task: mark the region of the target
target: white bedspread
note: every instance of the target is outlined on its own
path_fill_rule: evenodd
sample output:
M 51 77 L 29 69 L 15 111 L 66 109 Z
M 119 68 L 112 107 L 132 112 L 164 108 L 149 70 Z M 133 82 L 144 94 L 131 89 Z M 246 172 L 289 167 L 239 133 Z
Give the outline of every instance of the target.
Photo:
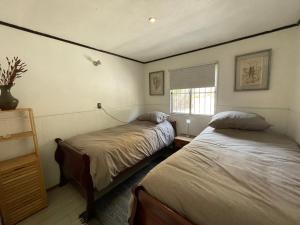
M 119 173 L 128 168 L 133 166 L 146 157 L 150 156 L 159 150 L 171 144 L 174 139 L 174 130 L 172 126 L 168 121 L 158 124 L 146 121 L 135 121 L 126 125 L 116 127 L 80 135 L 71 138 L 65 141 L 80 150 L 89 155 L 90 159 L 90 171 L 94 185 L 97 189 L 99 191 L 108 186 Z

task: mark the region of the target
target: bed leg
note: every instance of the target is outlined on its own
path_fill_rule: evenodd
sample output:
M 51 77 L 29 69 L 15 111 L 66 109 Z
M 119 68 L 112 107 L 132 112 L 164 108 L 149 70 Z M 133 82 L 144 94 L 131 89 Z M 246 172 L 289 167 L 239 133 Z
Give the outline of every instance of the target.
M 84 154 L 83 159 L 84 163 L 84 167 L 81 180 L 83 185 L 82 187 L 84 191 L 86 199 L 86 205 L 87 203 L 86 210 L 85 212 L 84 212 L 79 216 L 82 222 L 87 223 L 89 219 L 91 219 L 95 214 L 95 210 L 94 199 L 95 201 L 94 194 L 94 190 L 92 178 L 90 174 L 90 160 L 88 156 Z
M 84 224 L 88 223 L 89 220 L 94 216 L 95 216 L 95 211 L 93 203 L 92 205 L 88 205 L 87 208 L 87 210 L 79 215 L 79 217 L 80 221 Z
M 56 161 L 59 165 L 60 175 L 60 179 L 59 186 L 64 186 L 67 182 L 67 180 L 65 176 L 64 177 L 63 169 L 64 157 L 63 152 L 60 148 L 59 143 L 63 141 L 59 138 L 56 138 L 55 141 L 57 144 L 57 148 L 55 152 L 55 159 Z
M 87 200 L 87 204 L 86 211 L 80 214 L 79 217 L 81 221 L 81 222 L 86 223 L 94 216 L 95 216 L 95 213 L 94 200 L 93 201 L 89 200 Z
M 61 166 L 59 166 L 60 168 L 60 179 L 59 186 L 61 187 L 67 184 L 67 180 L 63 174 L 63 171 Z
M 137 213 L 139 205 L 137 204 L 139 204 L 138 199 L 138 192 L 141 190 L 143 190 L 143 187 L 141 186 L 135 186 L 132 188 L 133 200 L 131 207 L 132 207 L 131 210 L 131 214 L 129 219 L 128 220 L 128 224 L 130 225 L 134 225 L 139 224 L 138 220 L 138 216 Z

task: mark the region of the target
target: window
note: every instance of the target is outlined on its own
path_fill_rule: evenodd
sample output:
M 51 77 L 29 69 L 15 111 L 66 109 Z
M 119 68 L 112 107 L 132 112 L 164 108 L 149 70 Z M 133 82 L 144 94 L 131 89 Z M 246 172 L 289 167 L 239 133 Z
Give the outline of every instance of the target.
M 171 90 L 171 112 L 174 113 L 184 113 L 186 114 L 190 113 L 190 93 L 191 89 L 177 89 L 175 90 Z
M 215 112 L 215 106 L 216 88 L 215 81 L 217 70 L 217 64 L 210 64 L 206 65 L 182 69 L 170 71 L 170 87 L 171 85 L 170 97 L 171 113 L 187 114 L 206 115 L 213 115 Z
M 215 111 L 215 87 L 203 87 L 205 88 L 201 88 L 181 89 L 171 90 L 171 112 L 174 113 L 192 114 L 213 115 Z

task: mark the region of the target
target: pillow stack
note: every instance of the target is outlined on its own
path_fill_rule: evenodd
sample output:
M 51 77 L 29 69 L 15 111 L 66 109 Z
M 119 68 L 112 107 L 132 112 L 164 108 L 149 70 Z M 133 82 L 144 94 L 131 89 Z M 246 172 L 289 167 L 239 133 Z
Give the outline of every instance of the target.
M 220 112 L 213 116 L 209 124 L 209 126 L 210 126 L 217 129 L 239 129 L 244 130 L 259 131 L 264 130 L 270 127 L 271 126 L 265 119 L 265 118 L 255 113 L 249 113 L 237 111 L 227 111 L 223 112 Z

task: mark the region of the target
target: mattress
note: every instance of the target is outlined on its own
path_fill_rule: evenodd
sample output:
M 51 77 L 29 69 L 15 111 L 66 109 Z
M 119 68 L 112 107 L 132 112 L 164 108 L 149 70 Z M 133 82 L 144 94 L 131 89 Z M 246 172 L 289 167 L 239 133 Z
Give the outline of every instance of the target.
M 99 192 L 110 184 L 119 173 L 133 166 L 145 158 L 150 156 L 159 150 L 171 144 L 174 139 L 174 129 L 168 120 L 158 124 L 146 121 L 135 121 L 128 124 L 112 128 L 75 136 L 65 141 L 90 157 L 90 171 L 93 181 L 94 186 Z
M 188 219 L 193 223 L 199 225 L 300 225 L 300 152 L 297 144 L 284 136 L 267 132 L 232 130 L 215 130 L 209 127 L 205 130 L 190 143 L 149 172 L 146 177 L 142 180 L 141 184 L 149 194 Z

